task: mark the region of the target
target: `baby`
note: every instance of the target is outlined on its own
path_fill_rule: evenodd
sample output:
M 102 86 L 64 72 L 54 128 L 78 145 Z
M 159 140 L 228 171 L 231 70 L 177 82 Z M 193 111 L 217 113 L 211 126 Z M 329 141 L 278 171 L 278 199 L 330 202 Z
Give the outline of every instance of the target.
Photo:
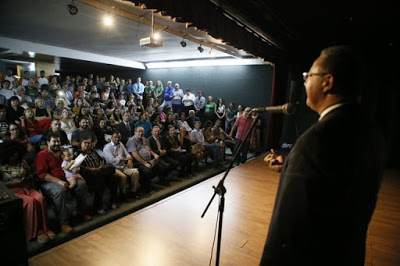
M 72 155 L 69 149 L 64 149 L 62 152 L 62 157 L 63 161 L 61 165 L 65 173 L 65 176 L 70 185 L 69 184 L 69 189 L 73 189 L 77 184 L 77 179 L 81 179 L 84 180 L 84 179 L 79 173 L 80 168 L 75 166 L 72 170 L 71 168 L 75 161 L 72 159 Z

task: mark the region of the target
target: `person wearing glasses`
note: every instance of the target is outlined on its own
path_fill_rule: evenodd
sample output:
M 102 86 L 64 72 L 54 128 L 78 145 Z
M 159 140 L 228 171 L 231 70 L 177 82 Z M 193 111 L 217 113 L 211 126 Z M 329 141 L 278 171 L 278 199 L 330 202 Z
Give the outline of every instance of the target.
M 364 265 L 367 231 L 375 206 L 385 163 L 384 141 L 380 130 L 361 113 L 357 102 L 358 82 L 361 67 L 353 50 L 347 46 L 334 46 L 323 50 L 308 72 L 304 74 L 307 99 L 306 104 L 320 116 L 319 121 L 302 134 L 284 161 L 268 234 L 260 265 Z

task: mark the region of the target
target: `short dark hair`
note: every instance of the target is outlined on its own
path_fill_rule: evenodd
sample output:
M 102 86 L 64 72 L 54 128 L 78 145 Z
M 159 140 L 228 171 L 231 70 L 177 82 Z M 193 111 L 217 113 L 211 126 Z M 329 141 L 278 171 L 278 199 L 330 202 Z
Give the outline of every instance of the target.
M 52 137 L 53 138 L 61 138 L 61 135 L 57 132 L 50 131 L 46 136 L 46 141 L 50 141 Z
M 321 65 L 324 71 L 331 73 L 335 80 L 335 82 L 330 93 L 334 94 L 338 94 L 345 97 L 353 98 L 357 95 L 359 91 L 360 73 L 360 61 L 358 56 L 352 47 L 343 45 L 344 46 L 334 46 L 326 48 L 322 50 L 320 55 L 323 59 Z
M 79 123 L 83 120 L 88 120 L 90 119 L 86 116 L 81 116 L 83 117 L 79 117 L 78 122 Z

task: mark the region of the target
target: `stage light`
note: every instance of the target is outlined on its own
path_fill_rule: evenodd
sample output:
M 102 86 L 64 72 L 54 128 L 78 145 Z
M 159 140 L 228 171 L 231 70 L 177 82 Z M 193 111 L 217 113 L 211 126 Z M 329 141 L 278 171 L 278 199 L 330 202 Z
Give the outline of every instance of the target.
M 159 40 L 161 37 L 160 33 L 156 32 L 154 32 L 153 37 L 154 40 Z
M 107 26 L 111 26 L 113 24 L 113 20 L 111 16 L 110 15 L 106 15 L 103 20 L 104 25 Z
M 67 7 L 68 10 L 71 15 L 76 15 L 78 13 L 78 9 L 77 6 L 76 6 L 72 4 L 68 4 Z
M 180 43 L 182 47 L 186 47 L 187 44 L 184 39 L 180 42 Z
M 201 44 L 198 48 L 198 49 L 201 54 L 204 50 L 204 48 L 202 48 Z

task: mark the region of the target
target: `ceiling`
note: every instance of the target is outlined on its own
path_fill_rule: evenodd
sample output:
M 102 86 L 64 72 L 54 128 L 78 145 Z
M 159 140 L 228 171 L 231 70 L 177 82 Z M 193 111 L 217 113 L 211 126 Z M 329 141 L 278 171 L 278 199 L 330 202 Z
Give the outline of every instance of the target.
M 0 19 L 0 59 L 20 59 L 27 56 L 28 51 L 62 58 L 64 57 L 137 68 L 142 63 L 160 61 L 223 58 L 247 58 L 260 57 L 268 59 L 268 55 L 275 59 L 292 57 L 297 55 L 312 54 L 329 45 L 349 43 L 376 49 L 398 49 L 398 37 L 396 23 L 397 14 L 393 4 L 385 1 L 375 2 L 369 1 L 359 2 L 338 0 L 334 2 L 306 1 L 247 0 L 246 2 L 234 0 L 199 0 L 189 4 L 195 7 L 196 3 L 207 2 L 207 9 L 197 11 L 205 18 L 216 10 L 223 16 L 228 17 L 237 24 L 237 29 L 243 28 L 252 33 L 247 37 L 235 36 L 241 39 L 263 39 L 268 45 L 262 51 L 252 48 L 251 44 L 245 49 L 234 40 L 234 36 L 228 36 L 234 41 L 229 41 L 230 45 L 222 42 L 226 40 L 223 32 L 218 36 L 212 32 L 217 25 L 189 25 L 197 19 L 179 19 L 183 14 L 174 15 L 173 5 L 190 3 L 182 0 L 169 1 L 165 0 L 132 1 L 138 4 L 142 3 L 151 8 L 158 5 L 172 9 L 166 10 L 160 9 L 182 23 L 175 22 L 168 16 L 162 16 L 159 11 L 154 13 L 153 30 L 161 33 L 163 46 L 155 48 L 140 46 L 139 39 L 151 36 L 152 30 L 152 11 L 135 6 L 131 1 L 117 0 L 89 0 L 73 1 L 79 10 L 77 16 L 70 15 L 66 7 L 72 0 L 6 0 L 1 2 L 4 11 Z M 112 26 L 104 26 L 103 17 L 110 14 L 114 21 Z M 187 44 L 184 48 L 179 44 L 184 37 Z M 197 50 L 200 43 L 205 50 L 202 54 Z M 213 47 L 214 55 L 208 54 Z
M 66 7 L 70 0 L 40 0 L 36 1 L 24 0 L 8 0 L 1 3 L 4 10 L 10 10 L 0 17 L 0 23 L 7 27 L 0 27 L 0 57 L 7 59 L 21 59 L 21 55 L 27 56 L 27 52 L 33 52 L 77 59 L 83 59 L 105 63 L 130 66 L 128 61 L 146 62 L 191 59 L 228 58 L 247 58 L 253 56 L 223 43 L 204 32 L 196 30 L 192 27 L 186 27 L 186 23 L 178 23 L 167 17 L 155 13 L 153 19 L 153 28 L 155 32 L 161 33 L 162 47 L 153 48 L 139 45 L 139 40 L 146 37 L 150 37 L 152 33 L 152 12 L 138 7 L 128 1 L 114 0 L 92 1 L 74 1 L 79 11 L 75 16 L 70 15 Z M 106 15 L 110 15 L 113 21 L 111 26 L 105 26 L 103 20 Z M 187 45 L 183 48 L 180 43 L 184 38 Z M 199 44 L 205 49 L 201 54 L 198 50 Z M 11 10 L 21 10 L 21 12 L 12 12 Z M 213 54 L 208 53 L 213 49 Z

